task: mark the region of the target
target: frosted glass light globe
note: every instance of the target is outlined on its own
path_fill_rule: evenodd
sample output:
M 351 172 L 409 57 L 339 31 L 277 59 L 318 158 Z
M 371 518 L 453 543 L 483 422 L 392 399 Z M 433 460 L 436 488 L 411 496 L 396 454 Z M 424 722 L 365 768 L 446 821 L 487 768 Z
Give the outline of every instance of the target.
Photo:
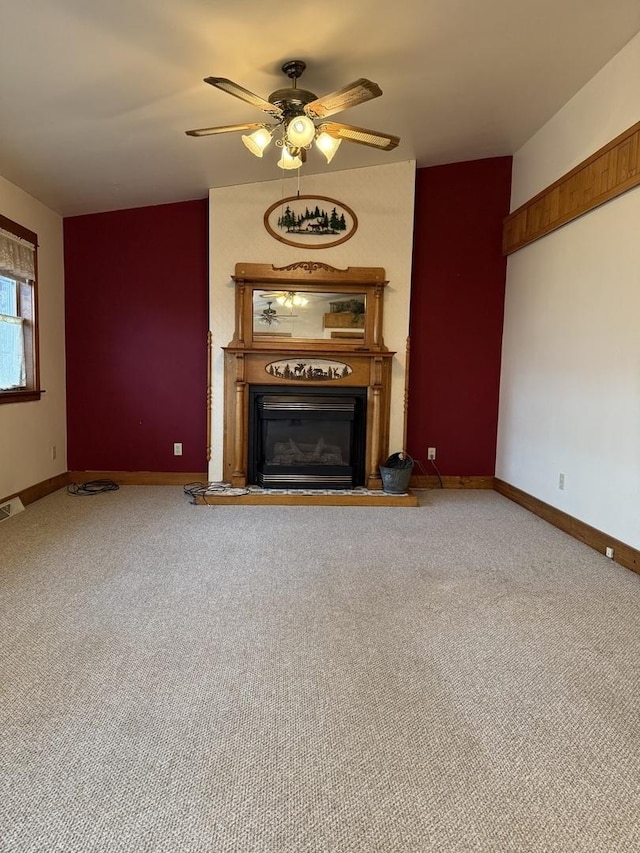
M 304 115 L 293 118 L 288 124 L 286 133 L 288 142 L 294 147 L 301 148 L 308 145 L 313 141 L 315 134 L 315 126 L 311 119 Z

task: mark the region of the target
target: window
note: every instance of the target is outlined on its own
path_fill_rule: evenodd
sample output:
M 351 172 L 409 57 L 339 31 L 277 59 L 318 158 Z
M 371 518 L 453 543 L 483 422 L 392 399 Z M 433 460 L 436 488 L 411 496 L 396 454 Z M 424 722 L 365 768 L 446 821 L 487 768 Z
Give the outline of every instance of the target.
M 0 215 L 0 403 L 35 400 L 41 398 L 37 374 L 38 360 L 36 255 L 37 235 L 25 228 Z

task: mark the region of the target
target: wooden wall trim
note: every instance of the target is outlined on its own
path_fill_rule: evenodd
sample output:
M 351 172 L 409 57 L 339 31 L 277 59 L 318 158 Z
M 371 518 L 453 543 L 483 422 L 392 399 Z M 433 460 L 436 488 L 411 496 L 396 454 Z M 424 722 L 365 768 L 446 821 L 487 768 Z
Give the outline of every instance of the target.
M 13 234 L 31 243 L 34 247 L 38 247 L 38 239 L 36 233 L 3 215 L 0 213 L 0 228 Z
M 11 500 L 12 498 L 19 497 L 25 506 L 38 500 L 66 486 L 70 480 L 67 471 L 46 480 L 28 487 L 1 500 L 0 503 Z
M 519 504 L 531 512 L 599 552 L 605 555 L 605 548 L 610 547 L 614 548 L 614 560 L 626 568 L 640 574 L 640 551 L 617 539 L 577 519 L 566 513 L 495 477 L 495 490 L 504 496 Z
M 120 485 L 184 485 L 195 482 L 208 483 L 208 476 L 206 472 L 142 472 L 102 471 L 71 471 L 60 474 L 3 498 L 0 504 L 18 496 L 25 506 L 38 500 L 62 488 L 73 482 L 80 483 L 101 479 L 110 479 Z
M 503 220 L 503 254 L 508 255 L 640 184 L 640 122 L 638 122 L 510 214 Z
M 442 475 L 442 488 L 447 489 L 494 489 L 494 476 L 458 476 Z M 436 489 L 440 488 L 440 482 L 437 476 L 433 475 L 413 475 L 410 480 L 410 487 L 418 489 Z
M 95 480 L 106 479 L 112 480 L 119 485 L 184 485 L 195 482 L 208 483 L 208 474 L 204 472 L 158 472 L 100 471 L 69 471 L 69 482 L 83 483 Z

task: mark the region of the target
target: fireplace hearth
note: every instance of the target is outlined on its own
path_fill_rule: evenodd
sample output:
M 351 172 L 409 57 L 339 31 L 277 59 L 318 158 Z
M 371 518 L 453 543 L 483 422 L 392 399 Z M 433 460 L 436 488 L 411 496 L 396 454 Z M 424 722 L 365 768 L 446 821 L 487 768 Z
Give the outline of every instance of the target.
M 365 416 L 366 392 L 361 388 L 339 388 L 327 392 L 320 388 L 290 389 L 274 386 L 250 387 L 249 450 L 249 481 L 264 488 L 350 489 L 364 484 Z

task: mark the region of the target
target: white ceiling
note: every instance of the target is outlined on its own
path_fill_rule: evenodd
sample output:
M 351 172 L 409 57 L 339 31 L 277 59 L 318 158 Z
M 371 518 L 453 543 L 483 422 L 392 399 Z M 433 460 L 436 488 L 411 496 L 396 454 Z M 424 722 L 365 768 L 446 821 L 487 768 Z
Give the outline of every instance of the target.
M 321 96 L 363 76 L 380 84 L 384 96 L 336 116 L 337 120 L 401 135 L 401 145 L 391 153 L 344 142 L 329 169 L 336 170 L 414 159 L 423 166 L 513 153 L 640 30 L 640 3 L 636 0 L 389 0 L 334 0 L 275 4 L 257 0 L 237 0 L 233 3 L 197 0 L 5 0 L 0 4 L 0 174 L 60 213 L 70 215 L 206 197 L 208 188 L 280 178 L 275 151 L 269 149 L 261 161 L 248 153 L 237 134 L 199 138 L 186 137 L 185 129 L 262 120 L 265 113 L 202 82 L 207 75 L 227 77 L 263 97 L 290 83 L 279 70 L 283 61 L 298 57 L 308 63 L 300 85 Z M 312 151 L 301 175 L 328 170 L 323 157 Z

